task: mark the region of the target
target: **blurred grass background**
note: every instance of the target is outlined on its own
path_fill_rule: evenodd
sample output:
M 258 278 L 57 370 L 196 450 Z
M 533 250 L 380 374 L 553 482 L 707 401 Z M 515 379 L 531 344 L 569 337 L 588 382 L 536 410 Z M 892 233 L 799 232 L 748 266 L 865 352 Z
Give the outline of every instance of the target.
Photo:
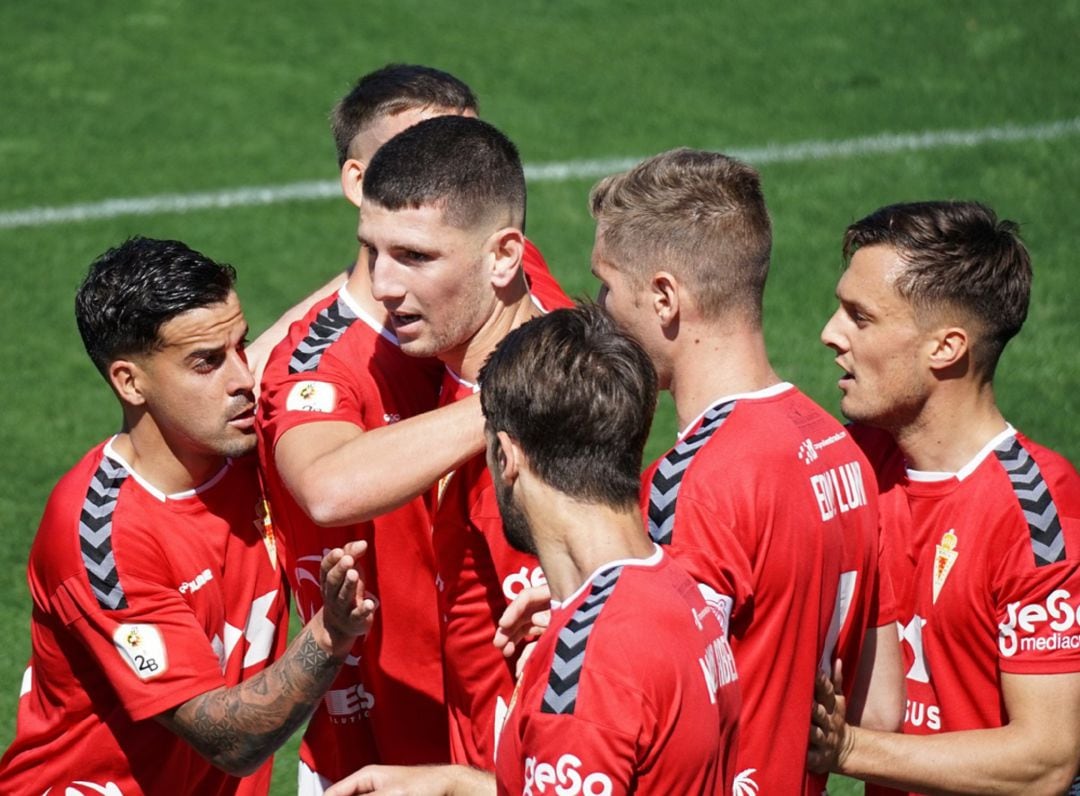
M 515 139 L 527 164 L 645 156 L 680 145 L 727 150 L 902 133 L 1033 125 L 1080 118 L 1080 2 L 864 2 L 853 0 L 670 2 L 591 0 L 447 3 L 401 0 L 395 3 L 235 4 L 154 0 L 78 4 L 43 0 L 0 6 L 0 214 L 26 208 L 336 179 L 336 163 L 325 115 L 358 75 L 389 62 L 425 62 L 466 79 L 481 99 L 481 114 Z M 29 651 L 25 564 L 29 543 L 52 484 L 86 449 L 116 429 L 120 412 L 80 347 L 72 310 L 73 292 L 93 257 L 131 234 L 178 238 L 239 270 L 239 288 L 253 331 L 264 329 L 283 309 L 352 261 L 356 212 L 341 199 L 32 226 L 0 226 L 0 354 L 9 364 L 0 430 L 6 455 L 0 461 L 0 623 L 8 640 L 0 650 L 0 749 L 11 741 L 19 682 Z M 979 198 L 1021 224 L 1037 268 L 1033 303 L 1026 329 L 1008 348 L 996 383 L 1008 419 L 1031 436 L 1080 462 L 1077 247 L 1080 242 L 1080 134 L 1074 133 L 1055 138 L 763 163 L 761 169 L 775 227 L 774 264 L 766 299 L 767 336 L 778 371 L 835 412 L 837 370 L 816 335 L 832 310 L 841 232 L 847 224 L 885 203 L 928 198 Z M 587 264 L 593 230 L 585 204 L 592 177 L 530 184 L 529 232 L 571 294 L 595 294 Z M 648 454 L 660 455 L 675 434 L 673 414 L 663 403 Z M 295 744 L 279 757 L 274 793 L 293 792 Z M 854 793 L 855 785 L 841 781 L 833 792 Z

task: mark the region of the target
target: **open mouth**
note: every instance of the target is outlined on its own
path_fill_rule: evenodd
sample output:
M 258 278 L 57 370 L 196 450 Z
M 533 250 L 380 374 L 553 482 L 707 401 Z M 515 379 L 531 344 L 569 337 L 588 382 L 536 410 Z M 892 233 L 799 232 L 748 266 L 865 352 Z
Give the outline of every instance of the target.
M 422 319 L 422 315 L 396 312 L 390 313 L 391 322 L 395 329 L 401 329 L 412 325 L 418 322 Z
M 229 424 L 242 429 L 248 429 L 254 427 L 255 415 L 255 405 L 251 405 L 243 411 L 235 415 L 229 420 Z

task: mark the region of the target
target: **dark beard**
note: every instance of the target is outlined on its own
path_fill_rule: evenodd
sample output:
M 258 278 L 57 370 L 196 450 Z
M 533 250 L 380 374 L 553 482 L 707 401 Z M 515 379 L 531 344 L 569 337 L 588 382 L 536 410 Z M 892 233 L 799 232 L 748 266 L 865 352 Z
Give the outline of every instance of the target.
M 537 557 L 537 551 L 534 539 L 527 519 L 523 511 L 514 503 L 511 489 L 501 484 L 495 478 L 495 492 L 502 520 L 504 535 L 509 545 L 516 551 Z

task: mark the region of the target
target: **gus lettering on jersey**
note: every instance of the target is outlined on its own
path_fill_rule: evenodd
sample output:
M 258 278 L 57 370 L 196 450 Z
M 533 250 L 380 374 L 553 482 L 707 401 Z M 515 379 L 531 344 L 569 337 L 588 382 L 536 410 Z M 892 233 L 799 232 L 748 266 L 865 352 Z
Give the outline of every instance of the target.
M 560 756 L 554 764 L 538 760 L 536 757 L 527 757 L 524 766 L 524 784 L 521 796 L 551 793 L 560 796 L 609 796 L 613 793 L 614 787 L 611 777 L 602 772 L 582 772 L 582 760 L 569 752 Z

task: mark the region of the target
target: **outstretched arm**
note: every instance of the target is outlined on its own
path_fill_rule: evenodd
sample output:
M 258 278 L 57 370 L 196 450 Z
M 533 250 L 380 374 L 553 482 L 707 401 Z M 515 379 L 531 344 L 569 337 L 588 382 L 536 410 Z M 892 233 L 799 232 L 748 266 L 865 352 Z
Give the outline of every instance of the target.
M 489 772 L 458 765 L 426 766 L 407 767 L 371 765 L 364 768 L 341 780 L 326 791 L 326 796 L 354 796 L 358 794 L 375 794 L 379 796 L 493 796 L 496 792 L 495 776 Z
M 348 422 L 331 420 L 301 424 L 284 432 L 274 450 L 275 464 L 286 486 L 303 510 L 319 525 L 334 526 L 366 521 L 399 507 L 431 487 L 441 476 L 459 466 L 483 449 L 483 420 L 478 396 L 472 396 L 447 406 L 412 417 L 387 426 L 366 430 Z
M 293 640 L 283 657 L 257 675 L 233 687 L 223 687 L 200 695 L 156 717 L 158 721 L 191 744 L 204 758 L 232 775 L 243 776 L 254 772 L 309 717 L 338 672 L 357 637 L 369 629 L 375 604 L 364 598 L 364 584 L 357 560 L 367 547 L 365 542 L 352 542 L 343 549 L 334 549 L 323 559 L 321 572 L 324 606 Z
M 1067 791 L 1080 766 L 1080 674 L 1021 675 L 1002 673 L 1002 692 L 1010 723 L 999 728 L 953 732 L 922 736 L 875 731 L 847 725 L 844 715 L 846 707 L 843 697 L 837 695 L 837 683 L 818 682 L 811 735 L 810 766 L 889 786 L 933 794 L 1060 794 Z

